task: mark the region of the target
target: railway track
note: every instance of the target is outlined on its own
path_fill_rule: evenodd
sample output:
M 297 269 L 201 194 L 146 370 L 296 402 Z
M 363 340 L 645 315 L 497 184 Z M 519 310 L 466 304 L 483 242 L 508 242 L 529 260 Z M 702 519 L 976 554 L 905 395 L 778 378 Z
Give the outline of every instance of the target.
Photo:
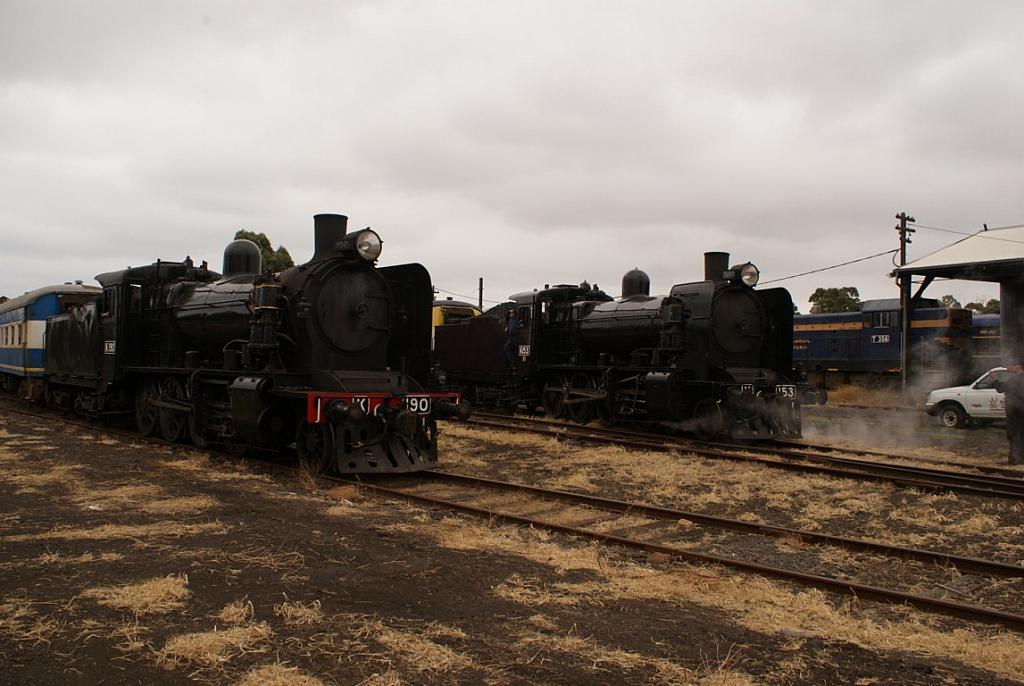
M 906 604 L 925 611 L 1024 630 L 1024 615 L 1006 610 L 965 603 L 771 565 L 737 557 L 699 552 L 688 547 L 677 523 L 682 520 L 698 523 L 701 529 L 721 529 L 777 537 L 795 537 L 815 545 L 840 545 L 852 550 L 867 551 L 897 559 L 909 559 L 953 566 L 1000 578 L 1024 576 L 1024 567 L 839 537 L 763 525 L 587 495 L 444 472 L 432 472 L 393 481 L 387 485 L 344 478 L 337 481 L 354 483 L 374 493 L 506 523 L 524 525 L 576 536 L 601 543 L 666 555 L 672 558 L 703 564 L 714 564 L 746 572 L 782 579 L 815 588 L 889 603 Z M 510 492 L 520 497 L 517 501 L 509 497 Z
M 773 446 L 798 450 L 809 450 L 827 454 L 861 455 L 867 457 L 881 457 L 890 460 L 910 460 L 947 467 L 951 467 L 955 470 L 970 470 L 983 474 L 990 474 L 1008 477 L 1017 480 L 1024 480 L 1024 472 L 1019 469 L 989 465 L 981 465 L 921 456 L 909 455 L 857 448 L 812 443 L 803 441 L 787 440 L 777 440 L 772 442 Z
M 948 491 L 979 496 L 1024 500 L 1024 478 L 1001 475 L 975 475 L 963 472 L 895 464 L 838 456 L 798 442 L 792 447 L 776 446 L 770 443 L 746 444 L 703 442 L 618 429 L 568 424 L 544 419 L 478 413 L 469 420 L 468 424 L 487 428 L 524 431 L 587 443 L 619 445 L 635 449 L 659 451 L 681 450 L 708 458 L 753 463 L 791 471 L 882 482 L 929 491 Z
M 688 522 L 702 529 L 786 539 L 816 546 L 840 546 L 847 550 L 885 556 L 895 560 L 912 561 L 993 578 L 1024 578 L 1024 567 L 994 561 L 749 522 L 650 505 L 445 472 L 430 472 L 392 478 L 388 484 L 342 477 L 321 477 L 335 482 L 350 483 L 374 493 L 498 521 L 535 527 L 588 539 L 604 544 L 645 551 L 695 563 L 710 564 L 785 580 L 809 587 L 890 603 L 906 604 L 925 611 L 1024 631 L 1024 615 L 1012 611 L 917 594 L 851 580 L 803 572 L 728 555 L 716 555 L 688 549 L 680 538 L 680 522 Z M 176 448 L 200 450 L 141 436 L 136 433 L 84 421 L 63 418 L 64 423 L 100 433 Z M 52 419 L 53 415 L 2 405 L 1 410 L 37 418 Z M 256 460 L 272 469 L 294 471 L 294 466 Z M 510 492 L 525 498 L 513 508 Z

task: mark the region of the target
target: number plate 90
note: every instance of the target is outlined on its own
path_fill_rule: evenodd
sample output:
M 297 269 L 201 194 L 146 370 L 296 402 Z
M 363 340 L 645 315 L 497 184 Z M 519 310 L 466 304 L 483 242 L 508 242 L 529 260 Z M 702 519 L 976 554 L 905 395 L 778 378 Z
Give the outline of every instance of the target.
M 428 414 L 431 409 L 431 398 L 427 396 L 406 396 L 404 401 L 405 407 L 409 411 L 421 414 Z

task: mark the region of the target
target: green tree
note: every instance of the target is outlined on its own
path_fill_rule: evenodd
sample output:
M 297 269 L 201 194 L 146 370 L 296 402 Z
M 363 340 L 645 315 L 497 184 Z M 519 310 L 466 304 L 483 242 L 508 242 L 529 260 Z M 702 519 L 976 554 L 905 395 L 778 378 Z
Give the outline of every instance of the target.
M 282 245 L 275 250 L 267 236 L 263 232 L 258 233 L 245 230 L 238 230 L 234 236 L 235 240 L 242 239 L 250 240 L 258 246 L 262 255 L 262 273 L 267 274 L 278 273 L 295 265 L 287 249 Z
M 952 295 L 943 295 L 938 301 L 943 307 L 952 308 L 958 309 L 962 307 L 960 302 Z
M 834 288 L 817 288 L 807 300 L 812 303 L 811 314 L 859 311 L 861 305 L 858 288 L 850 286 Z
M 997 299 L 989 299 L 986 303 L 982 304 L 981 302 L 973 301 L 966 304 L 965 307 L 979 314 L 1000 314 L 1000 301 Z

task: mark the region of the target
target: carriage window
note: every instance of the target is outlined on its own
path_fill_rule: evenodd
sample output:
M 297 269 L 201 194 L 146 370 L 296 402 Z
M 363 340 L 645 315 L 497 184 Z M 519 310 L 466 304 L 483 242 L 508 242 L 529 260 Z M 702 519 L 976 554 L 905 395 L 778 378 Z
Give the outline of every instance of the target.
M 550 307 L 551 303 L 547 301 L 543 301 L 541 304 L 541 321 L 546 324 L 550 322 Z
M 519 308 L 519 318 L 521 326 L 528 326 L 530 319 L 530 308 Z

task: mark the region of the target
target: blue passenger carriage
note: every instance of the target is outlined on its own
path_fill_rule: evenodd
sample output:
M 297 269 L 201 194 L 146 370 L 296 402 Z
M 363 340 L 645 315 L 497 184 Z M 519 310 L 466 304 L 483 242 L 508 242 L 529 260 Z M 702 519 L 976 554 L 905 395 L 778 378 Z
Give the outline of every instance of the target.
M 91 301 L 99 295 L 101 289 L 78 282 L 40 288 L 0 303 L 0 380 L 4 389 L 35 399 L 40 398 L 44 391 L 42 378 L 45 370 L 46 320 L 50 317 L 63 313 L 73 306 Z

